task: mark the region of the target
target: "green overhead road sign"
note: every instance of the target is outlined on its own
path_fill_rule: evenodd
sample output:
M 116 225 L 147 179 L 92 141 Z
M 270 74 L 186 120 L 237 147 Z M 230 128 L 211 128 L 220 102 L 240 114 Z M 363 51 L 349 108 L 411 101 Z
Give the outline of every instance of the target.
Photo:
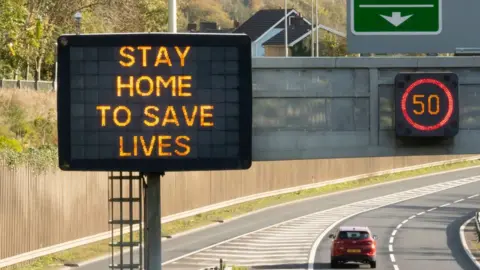
M 351 32 L 356 35 L 437 35 L 441 33 L 442 29 L 442 0 L 351 0 Z

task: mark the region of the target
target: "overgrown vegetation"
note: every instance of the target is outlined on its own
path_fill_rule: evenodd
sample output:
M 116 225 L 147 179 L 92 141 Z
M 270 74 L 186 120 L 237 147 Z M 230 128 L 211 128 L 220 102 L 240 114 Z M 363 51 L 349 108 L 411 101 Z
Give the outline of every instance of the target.
M 43 172 L 47 169 L 52 168 L 57 164 L 57 139 L 55 105 L 55 93 L 40 92 L 29 90 L 14 90 L 2 89 L 0 92 L 0 158 L 12 168 L 21 165 L 27 165 L 37 172 Z

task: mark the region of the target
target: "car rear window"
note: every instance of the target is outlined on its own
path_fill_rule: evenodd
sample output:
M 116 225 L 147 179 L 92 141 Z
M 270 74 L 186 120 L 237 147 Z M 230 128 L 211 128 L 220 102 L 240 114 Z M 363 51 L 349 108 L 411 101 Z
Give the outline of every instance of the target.
M 338 233 L 338 238 L 344 240 L 353 239 L 358 240 L 362 239 L 366 239 L 369 237 L 369 233 L 365 231 L 342 231 Z

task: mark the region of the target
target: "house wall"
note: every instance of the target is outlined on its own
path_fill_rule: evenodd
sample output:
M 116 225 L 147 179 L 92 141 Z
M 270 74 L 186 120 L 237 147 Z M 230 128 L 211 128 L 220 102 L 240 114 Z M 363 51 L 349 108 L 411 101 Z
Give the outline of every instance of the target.
M 265 57 L 280 57 L 285 56 L 285 49 L 284 45 L 265 45 L 264 47 L 265 53 Z M 288 55 L 291 56 L 292 52 L 291 53 L 291 48 L 289 48 L 289 52 Z
M 265 51 L 263 45 L 263 43 L 267 41 L 282 31 L 282 28 L 274 28 L 269 31 L 262 37 L 254 42 L 254 48 L 252 48 L 252 56 L 255 57 L 260 57 L 265 56 Z

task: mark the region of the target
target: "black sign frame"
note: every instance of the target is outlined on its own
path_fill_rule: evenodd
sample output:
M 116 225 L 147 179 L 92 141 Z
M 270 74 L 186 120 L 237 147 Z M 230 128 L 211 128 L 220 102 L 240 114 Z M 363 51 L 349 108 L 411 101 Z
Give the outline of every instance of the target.
M 415 138 L 427 138 L 431 137 L 442 138 L 451 138 L 458 134 L 459 130 L 459 79 L 457 74 L 450 72 L 403 72 L 397 74 L 394 81 L 395 132 L 398 138 L 406 137 Z M 405 104 L 407 112 L 403 112 L 402 103 L 407 101 L 402 101 L 402 97 L 410 94 L 424 84 L 433 84 L 444 93 L 451 96 L 451 100 L 447 100 L 447 107 L 440 110 L 446 112 L 444 116 L 440 116 L 442 119 L 434 119 L 438 117 L 430 115 L 428 120 L 431 121 L 430 126 L 421 125 L 412 120 L 408 115 L 408 108 L 411 108 L 412 104 Z M 447 108 L 451 105 L 452 107 L 451 111 Z M 415 123 L 418 126 L 414 126 L 411 122 Z M 441 121 L 445 123 L 440 125 Z M 409 93 L 405 92 L 412 91 Z
M 158 173 L 170 171 L 195 171 L 218 170 L 238 170 L 250 168 L 252 163 L 252 102 L 253 98 L 252 83 L 251 39 L 246 34 L 174 33 L 122 33 L 120 34 L 97 34 L 63 35 L 58 38 L 57 60 L 58 64 L 57 83 L 58 87 L 57 96 L 58 141 L 59 155 L 59 166 L 61 170 L 68 171 L 136 171 L 146 173 Z M 240 77 L 239 86 L 241 93 L 239 100 L 239 121 L 240 127 L 239 158 L 224 159 L 226 158 L 165 159 L 155 158 L 127 159 L 71 160 L 71 133 L 70 66 L 70 55 L 69 50 L 70 46 L 89 47 L 107 47 L 138 46 L 142 45 L 159 46 L 194 46 L 223 47 L 233 46 L 238 48 Z

